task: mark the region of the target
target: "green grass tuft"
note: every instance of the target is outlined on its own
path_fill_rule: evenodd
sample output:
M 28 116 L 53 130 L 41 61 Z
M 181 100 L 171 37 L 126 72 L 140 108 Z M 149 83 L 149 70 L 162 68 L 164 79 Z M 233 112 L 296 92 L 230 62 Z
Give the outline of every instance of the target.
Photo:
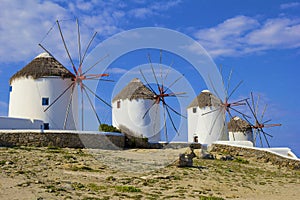
M 226 200 L 222 198 L 221 197 L 217 197 L 209 196 L 210 197 L 205 196 L 201 196 L 200 195 L 199 200 Z
M 249 161 L 238 157 L 236 157 L 234 161 L 240 163 L 245 164 L 249 164 Z
M 6 165 L 4 164 L 8 161 L 4 160 L 1 160 L 0 163 L 0 165 Z
M 115 189 L 120 192 L 141 192 L 141 189 L 137 188 L 133 186 L 115 186 Z

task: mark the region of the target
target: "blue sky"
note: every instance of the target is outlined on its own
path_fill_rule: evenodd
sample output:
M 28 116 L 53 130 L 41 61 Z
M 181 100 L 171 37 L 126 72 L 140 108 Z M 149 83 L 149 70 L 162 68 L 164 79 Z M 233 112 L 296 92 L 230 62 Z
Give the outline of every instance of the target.
M 233 68 L 232 87 L 243 79 L 243 84 L 233 96 L 232 100 L 248 97 L 251 91 L 261 96 L 261 105 L 268 104 L 267 118 L 272 118 L 272 122 L 278 122 L 284 124 L 280 127 L 267 131 L 275 136 L 270 141 L 273 146 L 289 146 L 300 156 L 300 129 L 299 125 L 300 113 L 299 97 L 300 85 L 299 75 L 300 53 L 300 1 L 268 0 L 263 1 L 253 0 L 235 0 L 163 1 L 146 1 L 142 0 L 120 1 L 116 0 L 106 1 L 66 1 L 62 0 L 44 1 L 25 0 L 22 4 L 16 0 L 0 0 L 1 9 L 0 22 L 0 115 L 7 115 L 9 94 L 9 86 L 8 81 L 11 76 L 34 58 L 42 50 L 36 45 L 42 41 L 57 55 L 63 54 L 63 49 L 54 42 L 49 39 L 54 30 L 43 40 L 44 36 L 52 26 L 56 19 L 71 19 L 75 16 L 79 18 L 83 40 L 87 41 L 94 31 L 99 31 L 94 43 L 96 44 L 120 32 L 136 28 L 147 27 L 162 27 L 178 31 L 187 35 L 200 43 L 213 58 L 217 66 L 223 65 L 224 77 L 228 76 L 230 70 Z M 151 53 L 154 61 L 159 63 L 159 52 L 152 50 L 145 50 L 131 53 L 117 60 L 110 66 L 111 78 L 117 80 L 126 72 L 138 65 L 147 63 L 147 53 Z M 197 79 L 185 61 L 170 53 L 164 53 L 164 64 L 168 66 L 173 61 L 178 70 L 191 82 L 197 95 L 206 86 L 202 84 L 197 85 Z M 75 27 L 65 22 L 65 38 L 71 38 Z M 102 90 L 98 91 L 109 101 L 112 94 Z M 60 61 L 68 67 L 67 60 L 63 56 Z M 108 112 L 105 122 L 110 118 Z M 110 88 L 115 87 L 110 85 L 105 87 Z M 70 48 L 77 49 L 72 45 Z

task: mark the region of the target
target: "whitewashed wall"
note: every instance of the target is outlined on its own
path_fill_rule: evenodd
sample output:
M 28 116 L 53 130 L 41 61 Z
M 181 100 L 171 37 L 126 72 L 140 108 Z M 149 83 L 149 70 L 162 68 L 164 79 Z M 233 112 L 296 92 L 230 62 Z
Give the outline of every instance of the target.
M 229 141 L 249 141 L 253 143 L 254 144 L 253 132 L 250 130 L 243 132 L 240 131 L 234 132 L 229 131 Z
M 67 106 L 69 102 L 71 92 L 71 88 L 52 106 L 45 113 L 44 110 L 48 106 L 42 106 L 42 97 L 49 97 L 49 106 L 71 83 L 71 79 L 63 79 L 59 77 L 46 77 L 44 78 L 40 78 L 35 80 L 31 78 L 21 78 L 13 80 L 11 85 L 12 89 L 10 93 L 9 110 L 9 117 L 36 119 L 44 121 L 44 123 L 49 123 L 50 129 L 63 129 L 64 122 L 66 114 Z M 69 114 L 66 129 L 72 130 L 76 130 L 74 119 L 77 119 L 76 112 L 73 117 L 72 108 Z M 77 111 L 77 91 L 75 87 L 75 92 L 73 96 L 74 101 L 73 104 L 73 109 Z
M 42 129 L 43 127 L 43 121 L 41 120 L 35 120 L 20 118 L 1 117 L 0 117 L 0 129 L 12 129 Z
M 188 142 L 194 142 L 194 137 L 198 135 L 198 142 L 202 144 L 210 144 L 216 141 L 221 139 L 225 139 L 226 141 L 226 132 L 225 134 L 226 127 L 224 123 L 224 121 L 225 113 L 218 111 L 203 115 L 202 114 L 206 113 L 215 109 L 214 107 L 207 107 L 201 108 L 197 106 L 198 107 L 191 107 L 187 109 L 188 117 Z M 196 108 L 196 113 L 193 113 L 193 108 Z
M 156 142 L 160 141 L 160 114 L 159 105 L 154 105 L 149 113 L 143 118 L 144 115 L 148 109 L 153 104 L 153 100 L 141 99 L 135 100 L 124 99 L 126 100 L 120 100 L 120 108 L 117 108 L 117 101 L 112 103 L 112 120 L 113 126 L 120 128 L 120 126 L 124 126 L 130 130 L 135 136 L 140 137 L 147 137 L 149 142 Z

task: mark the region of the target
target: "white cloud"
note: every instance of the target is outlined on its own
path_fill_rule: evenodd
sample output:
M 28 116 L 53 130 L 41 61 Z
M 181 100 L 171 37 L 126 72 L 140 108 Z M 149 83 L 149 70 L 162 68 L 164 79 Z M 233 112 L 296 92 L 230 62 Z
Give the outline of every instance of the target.
M 300 6 L 300 3 L 298 2 L 291 2 L 289 3 L 281 4 L 280 7 L 282 9 L 288 9 L 298 7 Z
M 212 56 L 217 56 L 221 55 L 223 56 L 227 56 L 239 53 L 239 49 L 243 46 L 243 41 L 242 37 L 250 31 L 255 28 L 259 26 L 258 21 L 249 17 L 243 16 L 236 16 L 238 17 L 231 18 L 226 20 L 222 23 L 214 27 L 206 29 L 202 29 L 196 32 L 195 36 L 198 40 L 206 49 Z
M 255 45 L 265 47 L 266 49 L 277 48 L 295 48 L 300 47 L 300 20 L 296 21 L 286 18 L 277 18 L 273 19 L 267 20 L 263 26 L 256 30 L 254 30 L 246 36 L 246 41 L 251 45 Z
M 39 53 L 43 51 L 38 45 L 42 40 L 42 45 L 54 55 L 63 65 L 69 65 L 65 50 L 61 40 L 57 26 L 56 26 L 47 34 L 49 30 L 57 20 L 63 20 L 61 23 L 67 45 L 72 57 L 78 57 L 77 42 L 77 36 L 76 25 L 73 19 L 79 17 L 82 44 L 83 50 L 95 30 L 98 34 L 96 40 L 101 40 L 123 30 L 124 24 L 130 24 L 133 19 L 140 19 L 146 16 L 158 15 L 162 16 L 163 12 L 179 4 L 179 0 L 175 1 L 151 2 L 135 0 L 135 8 L 120 0 L 97 1 L 93 0 L 88 1 L 82 0 L 69 1 L 61 0 L 44 1 L 30 0 L 23 1 L 21 5 L 18 0 L 1 0 L 1 6 L 2 10 L 0 13 L 0 41 L 1 45 L 0 54 L 0 62 L 4 63 L 15 62 L 27 62 L 34 58 Z M 67 20 L 72 19 L 73 21 Z
M 116 1 L 109 1 L 103 2 L 93 1 L 87 2 L 79 0 L 73 2 L 59 1 L 45 1 L 27 0 L 21 3 L 16 0 L 2 0 L 1 5 L 2 10 L 0 13 L 0 41 L 1 45 L 0 54 L 0 62 L 6 63 L 11 62 L 28 61 L 33 58 L 42 51 L 38 44 L 57 20 L 62 20 L 63 32 L 66 40 L 69 40 L 68 45 L 72 55 L 77 55 L 77 43 L 71 41 L 77 40 L 76 24 L 67 20 L 74 19 L 74 12 L 80 21 L 82 44 L 86 45 L 95 29 L 99 32 L 99 35 L 108 36 L 119 31 L 118 22 L 124 15 L 124 11 L 118 10 L 119 7 L 124 7 L 124 3 L 119 3 Z M 61 61 L 60 55 L 65 55 L 65 51 L 56 26 L 53 27 L 42 44 Z M 66 56 L 62 59 L 66 61 Z
M 65 9 L 56 4 L 49 2 L 45 2 L 37 3 L 37 1 L 32 0 L 28 0 L 24 2 L 20 3 L 19 1 L 9 0 L 5 0 L 1 2 L 2 11 L 0 13 L 1 24 L 0 25 L 0 42 L 2 47 L 0 50 L 0 55 L 5 55 L 7 56 L 1 56 L 0 62 L 7 62 L 24 60 L 31 56 L 36 54 L 39 50 L 37 44 L 42 38 L 55 20 L 55 19 L 62 18 L 66 17 L 68 15 Z
M 127 13 L 130 13 L 128 14 L 136 18 L 145 19 L 143 18 L 149 17 L 155 15 L 162 15 L 162 12 L 170 9 L 171 8 L 176 6 L 181 3 L 181 0 L 178 0 L 174 1 L 170 1 L 154 2 L 154 3 L 149 5 L 145 5 L 144 7 L 135 8 L 131 10 Z M 139 4 L 142 4 L 146 2 L 144 2 L 139 2 Z
M 174 1 L 168 1 L 156 2 L 151 6 L 153 10 L 160 11 L 169 10 L 171 8 L 176 6 L 181 3 L 181 0 L 174 0 L 176 1 L 172 0 Z
M 78 1 L 77 4 L 77 8 L 81 10 L 87 11 L 92 9 L 93 6 L 91 2 Z
M 236 16 L 236 17 L 228 19 L 214 27 L 206 29 L 201 29 L 195 32 L 195 37 L 213 57 L 222 56 L 239 56 L 255 52 L 257 53 L 266 50 L 279 49 L 296 48 L 300 47 L 300 35 L 298 34 L 300 31 L 300 20 L 294 20 L 287 18 L 275 18 L 260 22 L 253 18 L 245 16 Z
M 145 18 L 151 15 L 154 15 L 154 13 L 152 9 L 150 8 L 135 8 L 137 9 L 132 9 L 129 13 L 136 18 Z
M 120 68 L 110 68 L 106 70 L 106 73 L 115 74 L 124 74 L 128 72 L 128 70 Z

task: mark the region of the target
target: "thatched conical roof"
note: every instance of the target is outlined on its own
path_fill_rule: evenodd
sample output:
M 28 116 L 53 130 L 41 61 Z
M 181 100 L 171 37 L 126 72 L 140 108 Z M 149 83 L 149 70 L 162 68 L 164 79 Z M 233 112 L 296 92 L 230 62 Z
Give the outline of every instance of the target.
M 135 99 L 153 99 L 155 94 L 141 82 L 138 78 L 135 78 L 131 80 L 128 85 L 123 88 L 113 99 L 112 102 L 114 102 L 121 99 L 123 100 L 128 99 L 130 100 Z
M 67 69 L 60 63 L 54 58 L 47 53 L 41 53 L 41 54 L 34 58 L 32 61 L 19 71 L 10 78 L 10 84 L 11 84 L 13 80 L 23 77 L 37 79 L 43 77 L 52 76 L 56 76 L 64 78 L 70 78 L 74 77 L 74 74 Z
M 219 99 L 215 96 L 209 91 L 208 90 L 204 90 L 189 104 L 188 108 L 194 107 L 198 107 L 203 108 L 208 106 L 212 106 L 216 107 L 220 105 L 221 101 L 220 99 Z
M 252 128 L 250 124 L 246 121 L 236 116 L 232 118 L 228 124 L 228 131 L 233 132 L 244 132 L 248 130 L 251 130 Z

